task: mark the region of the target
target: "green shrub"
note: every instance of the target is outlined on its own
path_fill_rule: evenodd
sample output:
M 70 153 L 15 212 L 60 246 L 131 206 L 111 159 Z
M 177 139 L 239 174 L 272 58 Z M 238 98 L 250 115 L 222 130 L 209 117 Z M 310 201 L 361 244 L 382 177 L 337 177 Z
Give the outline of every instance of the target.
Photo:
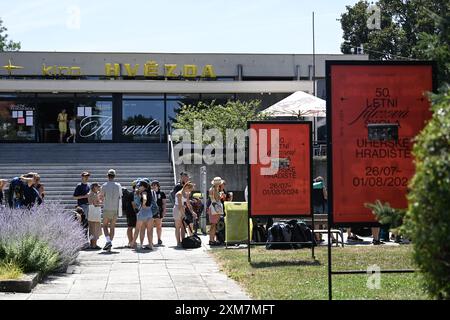
M 376 200 L 375 203 L 366 203 L 365 206 L 370 209 L 371 209 L 373 213 L 376 217 L 380 224 L 385 225 L 389 225 L 392 231 L 395 232 L 397 227 L 398 229 L 402 225 L 405 214 L 405 210 L 397 209 L 391 207 L 389 203 L 382 204 L 381 200 Z
M 416 172 L 411 182 L 408 198 L 409 204 L 403 228 L 408 232 L 413 240 L 414 248 L 414 258 L 423 273 L 425 282 L 425 288 L 433 298 L 442 299 L 450 299 L 450 88 L 446 88 L 441 94 L 432 96 L 433 107 L 433 117 L 418 136 L 413 149 L 416 163 Z
M 12 280 L 20 278 L 20 277 L 23 273 L 22 269 L 16 264 L 18 263 L 4 261 L 0 261 L 0 280 Z
M 39 271 L 44 274 L 46 274 L 54 270 L 58 267 L 59 259 L 59 255 L 57 251 L 49 247 L 49 245 L 45 242 L 29 236 L 22 239 L 18 242 L 10 243 L 4 243 L 0 244 L 0 260 L 8 263 L 12 263 L 18 266 L 24 273 Z

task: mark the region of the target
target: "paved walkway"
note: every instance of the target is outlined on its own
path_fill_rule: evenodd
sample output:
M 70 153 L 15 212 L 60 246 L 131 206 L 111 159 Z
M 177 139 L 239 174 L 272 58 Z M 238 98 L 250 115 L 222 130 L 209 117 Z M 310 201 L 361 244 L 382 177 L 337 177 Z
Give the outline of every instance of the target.
M 171 300 L 181 299 L 185 300 L 210 299 L 250 299 L 236 282 L 222 273 L 213 258 L 208 254 L 207 237 L 202 237 L 203 247 L 196 249 L 186 250 L 175 248 L 174 228 L 163 228 L 163 246 L 157 247 L 152 251 L 136 251 L 124 248 L 127 243 L 125 228 L 118 228 L 113 244 L 113 249 L 111 253 L 107 253 L 100 251 L 82 251 L 77 260 L 77 264 L 69 267 L 67 273 L 49 276 L 45 281 L 37 285 L 30 294 L 18 293 L 0 293 L 0 299 L 98 299 L 115 299 L 150 300 L 154 299 Z M 104 245 L 103 236 L 99 244 Z

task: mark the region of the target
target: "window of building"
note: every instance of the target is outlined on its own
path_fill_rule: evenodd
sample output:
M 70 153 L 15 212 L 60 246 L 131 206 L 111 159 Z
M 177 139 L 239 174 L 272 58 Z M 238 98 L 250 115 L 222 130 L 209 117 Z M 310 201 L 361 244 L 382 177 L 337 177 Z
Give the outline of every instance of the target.
M 8 100 L 4 101 L 0 101 L 0 140 L 5 141 L 34 141 L 36 132 L 35 121 L 35 114 L 36 110 L 34 104 L 28 102 L 17 100 Z
M 112 141 L 113 137 L 113 121 L 112 117 L 113 113 L 112 101 L 88 101 L 84 102 L 77 102 L 76 107 L 76 119 L 77 137 L 82 141 Z
M 122 134 L 121 139 L 125 141 L 133 141 L 137 142 L 142 141 L 162 141 L 164 138 L 164 129 L 165 115 L 164 100 L 134 100 L 124 99 L 122 103 Z

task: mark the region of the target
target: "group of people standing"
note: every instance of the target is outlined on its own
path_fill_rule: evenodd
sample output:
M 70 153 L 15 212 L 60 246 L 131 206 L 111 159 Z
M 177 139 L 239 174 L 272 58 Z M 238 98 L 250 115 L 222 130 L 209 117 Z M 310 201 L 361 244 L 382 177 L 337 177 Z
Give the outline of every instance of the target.
M 41 179 L 39 174 L 35 172 L 30 172 L 14 178 L 10 181 L 4 179 L 0 179 L 0 205 L 8 206 L 12 208 L 30 208 L 36 204 L 40 205 L 43 201 L 45 196 L 45 191 L 44 186 L 41 182 Z M 4 191 L 8 187 L 8 192 L 5 200 Z
M 102 185 L 95 183 L 89 184 L 90 172 L 84 172 L 80 175 L 82 180 L 76 187 L 73 196 L 77 201 L 78 206 L 76 211 L 79 215 L 79 219 L 88 231 L 87 233 L 90 241 L 89 248 L 96 250 L 102 249 L 97 245 L 97 241 L 102 233 L 102 229 L 101 225 L 103 225 L 103 233 L 106 239 L 106 243 L 103 250 L 110 251 L 112 247 L 112 242 L 114 238 L 117 219 L 125 212 L 127 220 L 127 226 L 128 248 L 143 249 L 153 250 L 153 229 L 156 225 L 158 239 L 157 244 L 162 245 L 161 235 L 162 233 L 162 219 L 166 212 L 166 196 L 160 189 L 160 183 L 156 180 L 151 181 L 146 178 L 139 178 L 132 182 L 132 191 L 122 187 L 119 183 L 115 182 L 116 173 L 114 169 L 110 169 L 107 174 L 109 180 Z M 145 233 L 147 237 L 148 244 L 144 246 Z M 136 244 L 139 237 L 140 245 Z M 87 220 L 87 224 L 83 222 Z
M 182 241 L 186 235 L 186 226 L 190 235 L 193 231 L 194 221 L 198 220 L 198 213 L 192 206 L 191 200 L 195 184 L 190 181 L 189 174 L 181 171 L 179 183 L 174 188 L 171 193 L 174 203 L 173 215 L 175 222 L 175 236 L 178 246 L 181 246 Z M 208 199 L 206 203 L 206 211 L 209 218 L 210 225 L 209 238 L 209 245 L 214 246 L 220 245 L 222 241 L 218 241 L 216 227 L 221 217 L 224 217 L 224 201 L 233 201 L 233 193 L 225 191 L 226 182 L 220 177 L 215 177 L 211 182 L 211 186 L 208 193 Z
M 101 185 L 97 182 L 91 183 L 89 181 L 91 174 L 86 171 L 81 173 L 81 181 L 74 190 L 73 197 L 77 202 L 77 207 L 73 212 L 84 228 L 89 243 L 85 247 L 95 250 L 102 249 L 96 244 L 102 233 L 106 239 L 106 243 L 102 250 L 111 251 L 117 220 L 122 213 L 126 214 L 127 226 L 128 248 L 152 250 L 154 245 L 153 236 L 153 230 L 156 226 L 157 245 L 162 246 L 162 220 L 165 216 L 167 211 L 167 196 L 161 189 L 159 181 L 146 178 L 138 178 L 131 183 L 132 191 L 115 182 L 116 172 L 113 168 L 107 172 L 108 181 Z M 186 235 L 186 230 L 190 235 L 196 231 L 198 219 L 203 207 L 194 206 L 192 202 L 195 184 L 190 181 L 189 173 L 181 172 L 179 181 L 174 187 L 169 196 L 173 205 L 173 217 L 175 221 L 175 238 L 178 247 L 182 247 L 182 242 Z M 44 187 L 37 173 L 31 172 L 13 179 L 9 184 L 9 191 L 8 201 L 11 207 L 18 208 L 30 208 L 36 204 L 41 204 L 45 195 Z M 215 177 L 211 182 L 206 205 L 206 209 L 211 227 L 209 234 L 210 239 L 209 244 L 213 246 L 221 244 L 217 239 L 216 225 L 224 214 L 223 202 L 232 200 L 233 195 L 225 190 L 225 181 L 219 177 Z M 5 202 L 2 191 L 8 186 L 8 180 L 0 180 L 0 204 Z M 147 235 L 147 245 L 143 244 Z M 203 206 L 202 201 L 197 199 L 201 206 Z

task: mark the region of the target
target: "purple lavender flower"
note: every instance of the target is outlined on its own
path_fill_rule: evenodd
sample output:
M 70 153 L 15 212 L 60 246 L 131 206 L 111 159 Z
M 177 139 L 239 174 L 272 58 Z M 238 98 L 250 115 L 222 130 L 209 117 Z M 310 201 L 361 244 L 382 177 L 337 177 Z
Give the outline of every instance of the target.
M 0 208 L 0 254 L 3 248 L 19 247 L 26 239 L 32 238 L 41 243 L 46 243 L 48 247 L 58 253 L 58 261 L 57 268 L 63 268 L 74 262 L 79 252 L 83 247 L 86 242 L 86 238 L 83 229 L 72 213 L 65 211 L 63 206 L 58 203 L 46 203 L 35 207 L 31 209 L 20 209 Z

